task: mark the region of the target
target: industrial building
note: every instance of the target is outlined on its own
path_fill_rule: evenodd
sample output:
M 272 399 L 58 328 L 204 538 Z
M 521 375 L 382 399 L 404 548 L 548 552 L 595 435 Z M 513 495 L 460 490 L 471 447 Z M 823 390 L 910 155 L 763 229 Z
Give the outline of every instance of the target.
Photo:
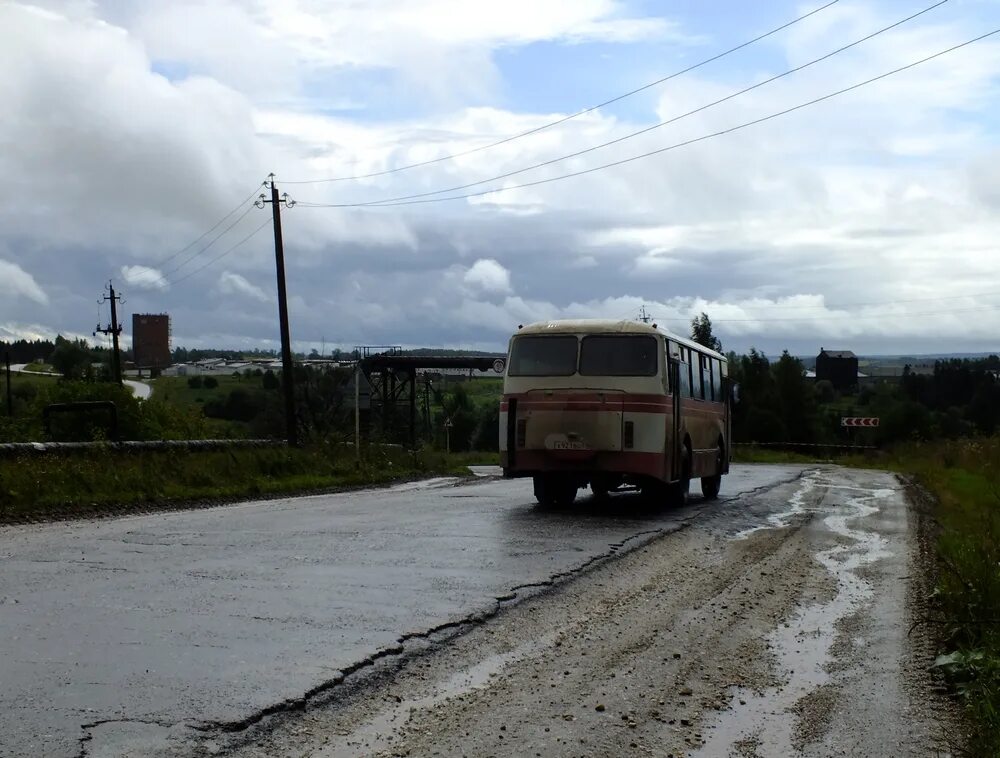
M 848 391 L 858 385 L 858 359 L 852 351 L 846 350 L 829 350 L 822 348 L 816 359 L 816 368 L 815 375 L 817 380 L 829 380 L 837 391 Z
M 133 314 L 132 323 L 132 333 L 133 353 L 135 366 L 140 370 L 149 369 L 161 370 L 171 364 L 171 336 L 169 314 Z

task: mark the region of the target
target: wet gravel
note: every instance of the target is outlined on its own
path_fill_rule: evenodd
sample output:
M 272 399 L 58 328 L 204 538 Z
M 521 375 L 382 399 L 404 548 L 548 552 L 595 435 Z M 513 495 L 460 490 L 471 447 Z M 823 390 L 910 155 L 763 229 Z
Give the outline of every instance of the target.
M 914 673 L 927 664 L 928 649 L 914 649 L 907 634 L 918 588 L 910 578 L 922 576 L 917 525 L 900 483 L 891 475 L 823 467 L 798 480 L 715 506 L 688 526 L 513 606 L 447 639 L 432 641 L 293 714 L 283 714 L 227 740 L 212 739 L 210 752 L 252 758 L 275 755 L 344 756 L 502 755 L 553 756 L 649 756 L 938 755 L 953 725 L 927 680 Z

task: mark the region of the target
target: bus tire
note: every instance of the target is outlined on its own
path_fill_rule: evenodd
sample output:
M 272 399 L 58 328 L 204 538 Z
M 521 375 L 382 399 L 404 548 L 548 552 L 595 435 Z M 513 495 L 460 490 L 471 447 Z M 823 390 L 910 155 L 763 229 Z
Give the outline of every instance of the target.
M 687 502 L 691 478 L 692 458 L 691 449 L 686 439 L 683 448 L 682 471 L 680 480 L 674 482 L 669 485 L 669 498 L 672 506 L 679 507 L 685 505 Z
M 601 500 L 607 499 L 612 491 L 617 491 L 623 484 L 621 477 L 607 474 L 599 474 L 592 477 L 590 481 L 590 485 L 594 498 Z
M 543 506 L 551 507 L 568 506 L 575 500 L 578 489 L 575 482 L 561 477 L 546 475 L 535 475 L 533 479 L 534 494 L 538 503 Z
M 716 469 L 718 473 L 712 476 L 701 478 L 701 487 L 702 493 L 705 499 L 716 499 L 721 488 L 722 472 L 724 464 L 724 452 L 721 441 L 717 449 L 716 460 Z

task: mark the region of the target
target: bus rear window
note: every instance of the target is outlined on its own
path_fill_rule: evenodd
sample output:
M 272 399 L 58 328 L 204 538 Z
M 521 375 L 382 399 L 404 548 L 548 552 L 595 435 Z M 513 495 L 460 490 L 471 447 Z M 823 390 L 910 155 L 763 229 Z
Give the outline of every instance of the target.
M 513 339 L 508 376 L 568 376 L 576 373 L 578 340 L 576 336 L 524 336 Z
M 657 341 L 655 337 L 642 335 L 635 336 L 619 335 L 596 335 L 584 337 L 582 341 L 580 360 L 580 374 L 587 376 L 656 376 L 658 367 L 657 350 Z

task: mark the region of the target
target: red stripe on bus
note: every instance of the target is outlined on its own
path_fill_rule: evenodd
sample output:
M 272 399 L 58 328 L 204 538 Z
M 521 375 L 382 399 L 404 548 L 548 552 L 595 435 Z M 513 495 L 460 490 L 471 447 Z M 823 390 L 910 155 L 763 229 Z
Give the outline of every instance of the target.
M 520 402 L 528 402 L 541 401 L 548 402 L 569 400 L 574 401 L 600 402 L 627 398 L 634 401 L 654 403 L 667 403 L 671 401 L 671 397 L 666 395 L 630 393 L 615 391 L 609 391 L 604 393 L 596 392 L 562 392 L 554 391 L 550 393 L 535 392 L 525 393 L 511 393 L 503 395 L 503 400 L 516 399 Z
M 535 473 L 556 472 L 581 472 L 604 471 L 612 473 L 646 476 L 664 479 L 666 472 L 666 455 L 660 452 L 599 451 L 579 460 L 558 457 L 546 450 L 537 450 L 517 449 L 515 456 L 515 468 L 509 468 L 507 451 L 501 451 L 501 464 L 508 476 L 530 476 Z
M 626 395 L 618 394 L 602 397 L 590 394 L 566 395 L 540 398 L 536 396 L 512 395 L 505 396 L 500 405 L 501 412 L 509 410 L 509 400 L 517 399 L 518 410 L 554 411 L 625 411 L 658 413 L 669 412 L 673 406 L 671 398 L 653 395 Z

